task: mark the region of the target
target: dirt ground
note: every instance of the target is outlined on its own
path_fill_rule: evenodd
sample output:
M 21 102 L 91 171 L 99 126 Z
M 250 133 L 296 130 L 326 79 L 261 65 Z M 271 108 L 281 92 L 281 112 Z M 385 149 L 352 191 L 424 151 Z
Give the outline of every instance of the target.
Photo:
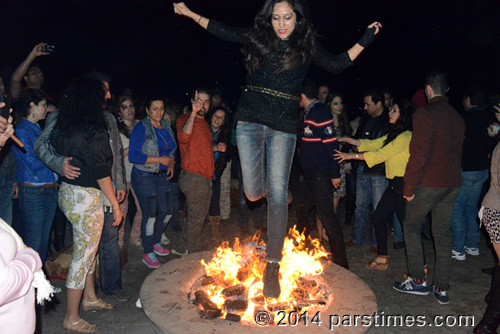
M 384 333 L 418 333 L 425 327 L 427 333 L 471 333 L 474 326 L 479 322 L 486 307 L 484 296 L 488 292 L 491 276 L 482 273 L 480 269 L 493 266 L 493 259 L 484 237 L 482 237 L 479 256 L 468 256 L 465 261 L 453 260 L 451 272 L 450 305 L 440 305 L 432 294 L 425 296 L 418 296 L 399 293 L 392 289 L 393 281 L 401 281 L 406 269 L 405 249 L 396 250 L 392 249 L 392 238 L 389 237 L 389 253 L 391 264 L 386 272 L 376 271 L 365 269 L 364 264 L 372 260 L 374 256 L 369 250 L 369 245 L 349 247 L 347 251 L 351 271 L 365 281 L 374 292 L 378 303 L 378 323 L 369 328 L 369 334 Z M 148 334 L 154 332 L 142 309 L 135 306 L 141 287 L 146 277 L 154 270 L 146 267 L 141 260 L 142 253 L 127 242 L 128 262 L 122 270 L 123 287 L 133 296 L 129 302 L 119 302 L 114 297 L 98 294 L 104 300 L 115 304 L 117 309 L 109 311 L 89 312 L 81 311 L 82 318 L 101 327 L 98 333 L 115 333 Z M 65 311 L 66 295 L 63 281 L 53 281 L 54 285 L 62 288 L 63 292 L 57 295 L 52 302 L 38 309 L 37 333 L 65 333 L 61 326 Z M 237 220 L 237 209 L 232 207 L 230 219 L 221 224 L 221 233 L 224 239 L 231 240 L 240 235 Z M 431 241 L 425 240 L 424 245 L 429 266 L 431 270 L 429 279 L 431 281 L 434 255 Z M 205 227 L 201 240 L 207 250 L 216 247 L 210 240 L 210 229 Z M 289 214 L 289 225 L 292 226 L 296 221 L 296 210 L 297 200 L 290 205 Z M 181 235 L 167 227 L 167 236 L 174 242 Z M 349 240 L 351 226 L 343 225 L 345 240 Z M 164 263 L 180 257 L 171 254 L 159 260 Z M 127 226 L 126 241 L 131 227 Z M 399 319 L 386 316 L 401 316 Z M 237 193 L 233 189 L 232 198 Z M 294 190 L 294 199 L 298 195 Z M 464 316 L 470 316 L 467 320 Z M 392 322 L 387 326 L 388 321 Z

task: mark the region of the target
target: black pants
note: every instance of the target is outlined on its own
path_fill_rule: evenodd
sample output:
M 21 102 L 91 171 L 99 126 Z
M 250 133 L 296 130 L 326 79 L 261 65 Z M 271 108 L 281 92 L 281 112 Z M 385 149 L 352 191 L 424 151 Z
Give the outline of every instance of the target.
M 387 246 L 387 219 L 392 216 L 395 210 L 400 222 L 404 222 L 406 204 L 406 200 L 403 196 L 403 191 L 404 177 L 397 177 L 389 180 L 389 184 L 382 196 L 380 201 L 377 206 L 372 218 L 375 229 L 378 255 L 388 255 Z
M 311 228 L 309 223 L 312 212 L 316 211 L 328 235 L 330 246 L 330 250 L 332 254 L 334 263 L 335 263 L 348 269 L 348 264 L 343 236 L 342 228 L 337 218 L 334 213 L 333 206 L 333 187 L 330 176 L 328 172 L 322 172 L 309 175 L 305 175 L 302 185 L 299 207 L 299 215 L 298 225 L 300 229 L 306 228 L 307 235 Z
M 209 215 L 212 216 L 219 216 L 221 215 L 220 210 L 220 200 L 221 186 L 221 182 L 220 177 L 217 181 L 212 184 L 212 193 L 209 211 Z

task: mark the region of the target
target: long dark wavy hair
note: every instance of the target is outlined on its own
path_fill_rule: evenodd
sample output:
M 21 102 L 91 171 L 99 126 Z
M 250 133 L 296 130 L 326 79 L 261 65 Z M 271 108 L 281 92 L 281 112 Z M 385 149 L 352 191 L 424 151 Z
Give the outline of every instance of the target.
M 400 111 L 400 115 L 395 124 L 389 124 L 389 128 L 386 140 L 384 142 L 384 146 L 385 146 L 395 139 L 398 136 L 402 133 L 406 131 L 412 131 L 413 127 L 412 126 L 412 122 L 414 111 L 412 104 L 408 100 L 401 98 L 395 98 L 394 101 L 393 106 L 396 105 L 398 106 Z
M 130 138 L 131 131 L 124 122 L 124 121 L 120 113 L 120 108 L 122 104 L 123 103 L 128 100 L 130 100 L 134 106 L 134 108 L 136 104 L 133 98 L 129 95 L 124 94 L 120 96 L 116 102 L 113 107 L 113 113 L 117 121 L 117 125 L 119 132 L 123 134 L 128 138 Z M 136 113 L 137 116 L 137 108 L 135 108 Z
M 65 137 L 70 137 L 76 129 L 84 129 L 89 126 L 96 125 L 100 125 L 107 129 L 104 113 L 104 97 L 105 93 L 102 81 L 91 77 L 80 77 L 71 83 L 66 90 L 61 104 L 57 118 L 57 122 L 53 132 Z
M 342 136 L 352 136 L 352 128 L 351 128 L 347 114 L 345 110 L 345 104 L 344 104 L 344 108 L 342 112 L 339 116 L 339 124 L 342 131 Z M 333 103 L 333 99 L 336 97 L 340 97 L 342 100 L 342 102 L 345 103 L 345 99 L 343 94 L 339 92 L 332 92 L 326 97 L 325 102 L 326 106 L 331 113 L 331 104 Z
M 253 25 L 245 35 L 242 50 L 245 57 L 244 62 L 246 68 L 249 73 L 255 73 L 264 60 L 277 51 L 281 40 L 274 30 L 272 24 L 272 15 L 275 3 L 287 2 L 292 8 L 296 16 L 296 25 L 294 30 L 288 39 L 288 47 L 281 56 L 281 65 L 279 71 L 290 69 L 298 65 L 304 64 L 315 52 L 315 45 L 316 35 L 310 24 L 308 10 L 300 0 L 267 0 L 261 10 L 257 13 Z

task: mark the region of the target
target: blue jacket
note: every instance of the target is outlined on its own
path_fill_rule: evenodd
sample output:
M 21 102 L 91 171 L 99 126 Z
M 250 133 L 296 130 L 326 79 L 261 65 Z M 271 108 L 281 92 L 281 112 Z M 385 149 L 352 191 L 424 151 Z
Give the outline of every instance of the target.
M 56 175 L 39 160 L 34 151 L 34 144 L 36 140 L 40 135 L 42 131 L 38 124 L 32 123 L 26 119 L 24 117 L 15 130 L 17 138 L 24 143 L 24 148 L 27 153 L 23 154 L 17 147 L 13 146 L 14 153 L 17 163 L 17 183 L 52 183 L 56 182 Z
M 147 116 L 135 126 L 131 134 L 129 149 L 129 161 L 134 164 L 134 168 L 144 172 L 155 173 L 167 168 L 164 166 L 159 164 L 144 164 L 148 157 L 158 157 L 160 156 L 158 144 L 158 139 L 156 136 L 155 131 L 151 123 L 149 116 Z M 161 120 L 161 124 L 171 137 L 174 146 L 168 148 L 170 158 L 174 157 L 177 145 L 175 141 L 175 136 L 169 124 L 165 120 Z M 144 129 L 144 137 L 142 137 L 142 126 Z

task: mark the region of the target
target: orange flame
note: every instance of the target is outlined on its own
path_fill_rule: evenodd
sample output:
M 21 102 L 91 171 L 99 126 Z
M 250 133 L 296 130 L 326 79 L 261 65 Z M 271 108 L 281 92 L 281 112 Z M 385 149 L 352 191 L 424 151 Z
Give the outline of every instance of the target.
M 242 246 L 237 237 L 231 249 L 228 242 L 224 242 L 217 249 L 212 259 L 207 265 L 202 259 L 201 264 L 205 267 L 206 275 L 214 277 L 219 284 L 213 284 L 207 291 L 210 298 L 220 309 L 224 308 L 225 298 L 221 292 L 224 288 L 243 283 L 248 292 L 248 308 L 241 317 L 242 321 L 253 321 L 255 306 L 251 299 L 262 294 L 263 285 L 262 280 L 263 270 L 265 266 L 264 253 L 265 246 L 257 233 L 250 242 Z M 297 287 L 297 280 L 301 277 L 308 275 L 316 276 L 323 274 L 323 267 L 319 259 L 329 256 L 318 239 L 312 239 L 297 231 L 294 225 L 285 239 L 283 251 L 283 258 L 280 264 L 280 276 L 281 293 L 279 298 L 266 301 L 274 303 L 288 303 L 293 310 L 293 306 L 289 303 L 294 299 L 292 293 Z

